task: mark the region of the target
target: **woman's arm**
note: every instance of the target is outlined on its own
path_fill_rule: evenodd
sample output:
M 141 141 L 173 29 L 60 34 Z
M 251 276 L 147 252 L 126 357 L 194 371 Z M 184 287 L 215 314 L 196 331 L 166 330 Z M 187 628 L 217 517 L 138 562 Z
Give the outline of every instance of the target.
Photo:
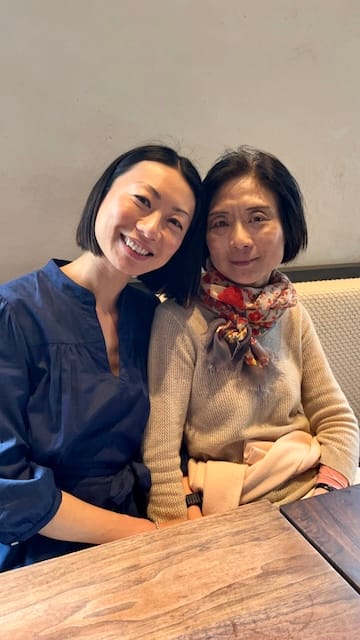
M 196 353 L 192 340 L 186 327 L 187 311 L 173 303 L 164 303 L 158 307 L 154 318 L 149 351 L 149 386 L 151 407 L 149 420 L 144 439 L 144 462 L 150 469 L 152 481 L 148 514 L 151 519 L 160 522 L 176 519 L 187 519 L 187 512 L 180 465 L 180 449 L 189 405 Z
M 0 374 L 2 385 L 0 400 L 0 511 L 1 515 L 0 542 L 7 545 L 29 538 L 54 515 L 59 506 L 60 496 L 54 482 L 53 474 L 51 470 L 31 462 L 31 450 L 29 442 L 28 426 L 26 422 L 27 408 L 31 393 L 30 374 L 31 360 L 26 340 L 6 300 L 0 297 Z
M 92 544 L 100 544 L 112 541 L 156 529 L 156 525 L 147 519 L 137 518 L 114 512 L 89 504 L 63 491 L 60 506 L 54 517 L 38 532 L 47 537 L 62 540 Z

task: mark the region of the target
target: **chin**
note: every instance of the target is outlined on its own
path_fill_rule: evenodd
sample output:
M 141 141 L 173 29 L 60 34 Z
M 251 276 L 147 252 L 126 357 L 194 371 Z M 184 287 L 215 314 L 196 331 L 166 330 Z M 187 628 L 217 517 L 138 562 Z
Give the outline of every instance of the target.
M 240 286 L 254 286 L 254 282 L 256 282 L 256 278 L 248 277 L 250 276 L 239 277 L 239 275 L 237 275 L 233 274 L 233 278 L 231 275 L 227 276 L 229 280 Z

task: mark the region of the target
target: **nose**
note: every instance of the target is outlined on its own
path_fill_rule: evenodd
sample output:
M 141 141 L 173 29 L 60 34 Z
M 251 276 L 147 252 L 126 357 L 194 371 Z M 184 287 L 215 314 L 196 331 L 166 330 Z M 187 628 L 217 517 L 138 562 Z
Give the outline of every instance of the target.
M 237 222 L 234 226 L 231 236 L 230 241 L 230 246 L 237 248 L 245 248 L 251 246 L 253 242 L 252 239 L 251 234 L 249 230 L 246 226 L 240 222 Z
M 156 241 L 159 237 L 161 230 L 161 216 L 160 212 L 154 211 L 138 219 L 135 226 L 138 231 L 147 239 L 152 241 Z

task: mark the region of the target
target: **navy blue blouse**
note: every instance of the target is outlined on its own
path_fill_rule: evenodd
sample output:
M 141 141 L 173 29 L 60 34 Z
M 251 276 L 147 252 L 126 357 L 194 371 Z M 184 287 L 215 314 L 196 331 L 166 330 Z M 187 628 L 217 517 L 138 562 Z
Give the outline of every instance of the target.
M 140 458 L 141 442 L 149 411 L 147 384 L 147 351 L 153 313 L 158 302 L 155 296 L 130 285 L 123 290 L 118 299 L 120 376 L 115 376 L 110 369 L 104 338 L 95 309 L 95 298 L 90 291 L 77 285 L 58 268 L 66 262 L 52 260 L 43 268 L 0 287 L 0 571 L 72 551 L 87 545 L 52 540 L 36 533 L 54 517 L 61 501 L 61 489 L 86 501 L 119 512 L 142 517 L 146 512 L 146 495 L 150 487 L 150 475 Z

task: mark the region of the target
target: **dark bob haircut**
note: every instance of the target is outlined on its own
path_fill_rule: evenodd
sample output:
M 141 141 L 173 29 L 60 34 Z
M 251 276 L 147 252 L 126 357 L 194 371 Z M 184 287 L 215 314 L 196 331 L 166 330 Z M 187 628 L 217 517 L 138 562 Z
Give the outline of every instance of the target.
M 307 248 L 308 234 L 304 211 L 303 198 L 298 183 L 281 161 L 271 154 L 248 146 L 243 145 L 234 150 L 229 150 L 222 155 L 208 172 L 203 182 L 206 211 L 208 211 L 212 201 L 218 190 L 229 181 L 235 178 L 241 178 L 251 175 L 258 181 L 261 186 L 269 190 L 274 196 L 277 203 L 284 236 L 284 252 L 282 263 L 286 263 L 294 259 L 302 249 Z M 208 250 L 206 246 L 205 251 L 205 261 L 208 254 Z
M 143 161 L 151 161 L 161 163 L 170 167 L 177 169 L 189 186 L 195 198 L 195 211 L 189 228 L 180 247 L 171 259 L 163 267 L 138 277 L 152 292 L 164 294 L 168 297 L 174 297 L 179 304 L 187 304 L 191 296 L 197 293 L 201 273 L 202 251 L 202 241 L 204 236 L 206 223 L 205 210 L 203 204 L 203 192 L 200 175 L 189 159 L 179 155 L 171 148 L 159 145 L 144 145 L 132 149 L 119 156 L 107 168 L 91 190 L 83 211 L 76 233 L 76 242 L 82 249 L 90 251 L 95 255 L 101 256 L 102 252 L 95 237 L 95 223 L 98 211 L 105 197 L 116 178 L 125 173 L 135 165 Z

